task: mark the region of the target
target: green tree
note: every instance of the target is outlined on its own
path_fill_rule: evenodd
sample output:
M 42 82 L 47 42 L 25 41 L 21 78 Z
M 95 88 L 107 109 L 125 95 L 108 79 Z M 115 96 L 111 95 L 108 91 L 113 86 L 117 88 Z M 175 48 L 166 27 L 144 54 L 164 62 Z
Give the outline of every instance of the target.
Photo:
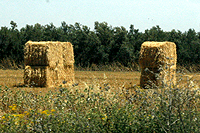
M 157 25 L 158 26 L 153 26 L 150 30 L 146 29 L 148 30 L 145 30 L 144 36 L 143 36 L 146 42 L 147 41 L 164 41 L 166 38 L 165 34 L 166 35 L 162 29 Z
M 34 25 L 26 25 L 26 26 L 25 28 L 21 28 L 20 33 L 21 31 L 21 35 L 23 36 L 23 43 L 25 43 L 30 40 L 33 41 L 43 41 L 45 40 L 44 35 L 44 26 L 42 26 L 42 25 L 38 23 L 33 26 Z
M 139 29 L 134 29 L 134 25 L 130 25 L 130 29 L 127 36 L 129 40 L 129 42 L 133 50 L 133 54 L 132 59 L 133 57 L 133 62 L 137 62 L 136 63 L 138 62 L 139 55 L 141 44 L 145 41 L 143 35 L 143 33 L 139 32 Z
M 6 27 L 1 27 L 0 34 L 0 56 L 1 60 L 6 57 L 7 57 L 7 51 L 6 51 L 9 44 L 9 29 Z
M 59 39 L 59 35 L 57 29 L 53 24 L 54 23 L 51 23 L 44 26 L 44 40 L 47 41 L 58 41 Z
M 146 41 L 168 41 L 175 42 L 177 47 L 178 63 L 182 65 L 189 64 L 199 64 L 200 56 L 200 32 L 196 33 L 194 29 L 190 29 L 186 32 L 183 33 L 180 31 L 173 30 L 169 32 L 164 32 L 158 25 L 146 30 L 145 29 L 145 33 L 139 32 L 139 29 L 135 29 L 134 25 L 130 25 L 129 32 L 123 26 L 119 27 L 114 27 L 110 26 L 105 22 L 100 23 L 95 21 L 93 31 L 88 27 L 79 23 L 71 24 L 67 24 L 66 22 L 62 22 L 60 27 L 58 28 L 51 23 L 44 26 L 38 23 L 34 25 L 27 25 L 19 30 L 17 28 L 17 23 L 11 20 L 10 24 L 10 28 L 6 27 L 1 27 L 0 32 L 0 59 L 9 57 L 19 62 L 23 61 L 23 53 L 24 45 L 28 40 L 37 41 L 68 41 L 72 43 L 74 47 L 75 59 L 76 65 L 80 65 L 84 67 L 90 66 L 92 64 L 102 65 L 111 63 L 118 62 L 126 66 L 130 64 L 138 62 L 140 48 L 142 43 Z
M 6 27 L 1 27 L 0 34 L 0 51 L 1 59 L 6 58 L 11 58 L 15 60 L 17 62 L 18 62 L 24 58 L 21 56 L 22 52 L 21 50 L 22 48 L 21 41 L 21 37 L 20 33 L 17 28 L 16 30 L 17 24 L 13 21 L 11 21 L 10 24 L 11 24 L 11 28 L 9 29 Z
M 198 49 L 199 45 L 198 41 L 199 42 L 197 34 L 194 29 L 189 29 L 188 31 L 182 34 L 182 38 L 181 40 L 182 44 L 180 46 L 179 53 L 178 51 L 178 56 L 180 60 L 180 62 L 182 65 L 189 64 L 187 65 L 192 64 L 194 63 L 195 65 L 198 61 L 194 59 L 197 59 L 198 57 L 199 56 L 197 50 L 196 52 L 196 48 Z
M 134 52 L 134 48 L 129 41 L 128 35 L 127 37 L 128 32 L 125 28 L 121 26 L 122 27 L 115 27 L 114 30 L 113 42 L 111 43 L 111 47 L 109 55 L 110 62 L 119 62 L 126 66 L 131 62 L 133 62 Z
M 104 22 L 100 23 L 99 22 L 95 22 L 94 31 L 97 36 L 99 39 L 101 43 L 99 47 L 96 49 L 98 49 L 97 53 L 99 57 L 99 61 L 103 63 L 104 64 L 111 62 L 109 60 L 109 56 L 110 50 L 112 46 L 111 46 L 114 40 L 113 39 L 114 31 L 111 26 L 108 26 L 108 23 Z

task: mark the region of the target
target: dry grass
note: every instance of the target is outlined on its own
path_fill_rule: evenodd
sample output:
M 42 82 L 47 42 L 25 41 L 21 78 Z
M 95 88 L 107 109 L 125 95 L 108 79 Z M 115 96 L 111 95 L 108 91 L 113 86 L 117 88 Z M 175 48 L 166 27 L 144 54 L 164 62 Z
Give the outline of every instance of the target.
M 100 86 L 104 84 L 109 84 L 109 86 L 116 87 L 131 86 L 135 84 L 139 85 L 139 78 L 140 73 L 138 72 L 117 72 L 97 71 L 75 71 L 75 77 L 76 85 L 77 83 L 80 87 L 81 88 L 85 86 L 86 85 L 90 86 L 91 85 L 97 84 Z M 7 87 L 15 89 L 19 88 L 23 90 L 31 91 L 36 92 L 36 93 L 41 91 L 43 92 L 47 92 L 50 90 L 55 90 L 55 88 L 51 87 L 52 88 L 42 87 L 44 88 L 36 87 L 24 87 L 23 84 L 24 83 L 23 78 L 23 70 L 0 70 L 1 75 L 0 76 L 0 85 L 5 86 L 9 86 Z
M 105 85 L 106 84 L 107 84 L 113 88 L 113 89 L 130 88 L 137 84 L 138 87 L 140 80 L 140 72 L 118 72 L 98 71 L 75 71 L 75 82 L 79 87 L 84 89 L 85 86 L 96 85 L 96 87 L 100 87 Z M 0 76 L 0 85 L 3 86 L 7 86 L 12 89 L 17 89 L 31 91 L 36 93 L 43 92 L 47 92 L 50 90 L 55 90 L 55 88 L 50 88 L 42 87 L 44 88 L 36 87 L 24 87 L 23 84 L 23 70 L 0 70 L 1 75 Z M 196 80 L 195 81 L 195 83 L 200 86 L 200 74 L 198 73 L 190 73 L 181 77 L 181 76 L 177 75 L 182 79 L 181 84 L 187 83 L 188 79 Z

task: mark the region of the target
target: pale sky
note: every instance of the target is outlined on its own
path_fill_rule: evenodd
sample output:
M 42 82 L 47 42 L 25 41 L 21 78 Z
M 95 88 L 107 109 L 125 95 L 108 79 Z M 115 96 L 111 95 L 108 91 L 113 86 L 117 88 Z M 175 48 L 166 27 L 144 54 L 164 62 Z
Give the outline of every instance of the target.
M 10 27 L 10 21 L 16 22 L 19 28 L 25 27 L 26 24 L 33 25 L 37 23 L 44 25 L 52 23 L 57 27 L 61 26 L 61 22 L 64 21 L 68 24 L 74 25 L 76 21 L 81 24 L 89 27 L 93 30 L 95 21 L 102 22 L 106 22 L 113 27 L 120 26 L 124 26 L 128 31 L 131 24 L 133 24 L 135 28 L 144 33 L 144 30 L 152 28 L 154 26 L 158 25 L 165 31 L 171 31 L 172 29 L 179 30 L 183 32 L 188 30 L 190 28 L 195 29 L 196 32 L 200 32 L 200 0 L 0 0 L 0 27 L 5 26 Z

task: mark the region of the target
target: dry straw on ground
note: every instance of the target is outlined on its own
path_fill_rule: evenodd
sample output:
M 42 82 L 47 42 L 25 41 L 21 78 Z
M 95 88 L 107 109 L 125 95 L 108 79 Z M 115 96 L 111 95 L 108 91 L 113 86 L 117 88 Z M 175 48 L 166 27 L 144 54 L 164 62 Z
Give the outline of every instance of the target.
M 36 42 L 28 41 L 25 46 L 24 59 L 25 65 L 26 65 L 24 73 L 24 83 L 27 85 L 45 87 L 51 87 L 60 85 L 64 83 L 66 84 L 70 84 L 74 82 L 74 58 L 73 47 L 71 43 L 67 42 Z
M 144 42 L 141 47 L 139 61 L 140 66 L 141 70 L 140 86 L 144 88 L 147 87 L 157 87 L 163 85 L 171 85 L 176 83 L 176 62 L 177 60 L 176 47 L 175 43 L 171 42 Z

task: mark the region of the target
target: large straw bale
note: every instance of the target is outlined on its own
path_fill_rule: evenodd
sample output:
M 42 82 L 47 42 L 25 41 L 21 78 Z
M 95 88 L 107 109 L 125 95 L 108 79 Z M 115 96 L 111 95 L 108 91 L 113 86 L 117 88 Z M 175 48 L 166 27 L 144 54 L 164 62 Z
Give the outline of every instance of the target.
M 63 62 L 64 66 L 66 66 L 70 65 L 70 66 L 74 64 L 74 53 L 72 44 L 69 42 L 61 42 L 63 43 L 62 47 L 63 45 L 63 60 L 64 58 Z
M 144 88 L 149 86 L 149 87 L 165 85 L 175 84 L 176 82 L 176 62 L 177 60 L 176 47 L 175 43 L 171 42 L 144 42 L 141 47 L 139 61 L 140 66 L 141 70 L 140 86 Z
M 71 43 L 67 42 L 36 42 L 28 41 L 25 46 L 24 55 L 25 68 L 24 75 L 24 83 L 29 86 L 50 87 L 61 85 L 65 85 L 72 84 L 74 81 L 74 58 L 73 47 Z
M 27 66 L 25 67 L 24 76 L 24 83 L 29 86 L 44 87 L 53 87 L 68 84 L 72 84 L 74 81 L 74 71 L 71 69 L 64 69 L 64 67 L 62 66 L 58 66 L 55 68 L 54 68 L 47 66 Z
M 63 48 L 63 62 L 64 68 L 68 74 L 74 77 L 74 56 L 73 45 L 69 42 L 63 42 L 63 46 L 62 44 Z
M 63 59 L 62 55 L 63 51 L 62 44 L 59 42 L 36 42 L 28 41 L 25 45 L 24 55 L 24 59 L 25 65 L 36 66 L 49 66 L 55 68 L 57 65 L 62 64 L 63 64 Z

